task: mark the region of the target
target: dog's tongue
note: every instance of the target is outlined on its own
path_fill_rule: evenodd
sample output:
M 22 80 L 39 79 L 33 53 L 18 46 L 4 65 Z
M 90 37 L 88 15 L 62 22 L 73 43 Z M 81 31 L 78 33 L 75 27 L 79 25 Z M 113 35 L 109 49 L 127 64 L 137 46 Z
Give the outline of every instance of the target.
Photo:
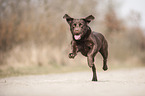
M 75 40 L 79 40 L 81 37 L 81 35 L 74 35 Z

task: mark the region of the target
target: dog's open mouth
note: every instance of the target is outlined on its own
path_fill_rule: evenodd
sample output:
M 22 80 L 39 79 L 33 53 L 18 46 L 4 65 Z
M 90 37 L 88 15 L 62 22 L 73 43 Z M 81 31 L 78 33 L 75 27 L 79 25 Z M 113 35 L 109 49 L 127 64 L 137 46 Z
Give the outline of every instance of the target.
M 81 38 L 81 34 L 77 35 L 74 35 L 75 40 L 80 40 Z

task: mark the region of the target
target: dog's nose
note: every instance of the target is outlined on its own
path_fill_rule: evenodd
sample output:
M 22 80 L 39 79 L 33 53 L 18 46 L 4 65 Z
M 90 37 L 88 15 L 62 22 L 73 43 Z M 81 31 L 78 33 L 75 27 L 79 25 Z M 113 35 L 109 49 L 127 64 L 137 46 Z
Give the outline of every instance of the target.
M 75 30 L 75 32 L 79 31 L 79 28 L 75 28 L 74 32 Z
M 74 30 L 75 34 L 79 34 L 80 32 L 80 30 L 77 26 Z

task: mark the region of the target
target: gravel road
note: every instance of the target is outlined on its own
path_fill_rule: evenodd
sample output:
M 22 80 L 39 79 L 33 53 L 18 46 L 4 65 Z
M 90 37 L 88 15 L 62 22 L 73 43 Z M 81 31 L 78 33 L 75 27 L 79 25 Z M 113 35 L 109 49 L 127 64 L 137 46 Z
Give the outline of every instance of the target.
M 140 68 L 136 69 L 123 69 L 110 71 L 102 72 L 98 72 L 98 82 L 92 82 L 91 80 L 92 76 L 92 72 L 80 72 L 68 73 L 58 74 L 40 75 L 26 76 L 18 77 L 14 77 L 4 78 L 0 79 L 0 96 L 145 96 L 145 68 Z

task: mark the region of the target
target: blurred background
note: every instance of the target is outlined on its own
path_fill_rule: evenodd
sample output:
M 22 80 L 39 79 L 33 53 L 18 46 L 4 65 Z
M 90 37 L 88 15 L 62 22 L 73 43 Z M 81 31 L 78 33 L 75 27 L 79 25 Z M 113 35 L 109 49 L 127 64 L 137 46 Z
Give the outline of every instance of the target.
M 109 45 L 109 52 L 108 65 L 110 69 L 141 67 L 145 67 L 145 23 L 145 19 L 142 11 L 137 10 L 134 8 L 141 8 L 141 3 L 137 3 L 144 0 L 0 0 L 0 77 L 13 76 L 31 74 L 42 74 L 63 72 L 74 71 L 91 70 L 88 66 L 86 57 L 85 57 L 80 54 L 73 60 L 68 58 L 68 54 L 71 49 L 70 43 L 72 39 L 71 33 L 69 30 L 69 26 L 66 21 L 62 18 L 66 13 L 75 18 L 85 17 L 91 14 L 95 16 L 95 20 L 90 23 L 90 27 L 97 32 L 101 32 L 105 36 L 108 41 Z M 102 70 L 102 58 L 100 54 L 98 54 L 95 59 L 95 63 L 97 67 L 97 70 Z

